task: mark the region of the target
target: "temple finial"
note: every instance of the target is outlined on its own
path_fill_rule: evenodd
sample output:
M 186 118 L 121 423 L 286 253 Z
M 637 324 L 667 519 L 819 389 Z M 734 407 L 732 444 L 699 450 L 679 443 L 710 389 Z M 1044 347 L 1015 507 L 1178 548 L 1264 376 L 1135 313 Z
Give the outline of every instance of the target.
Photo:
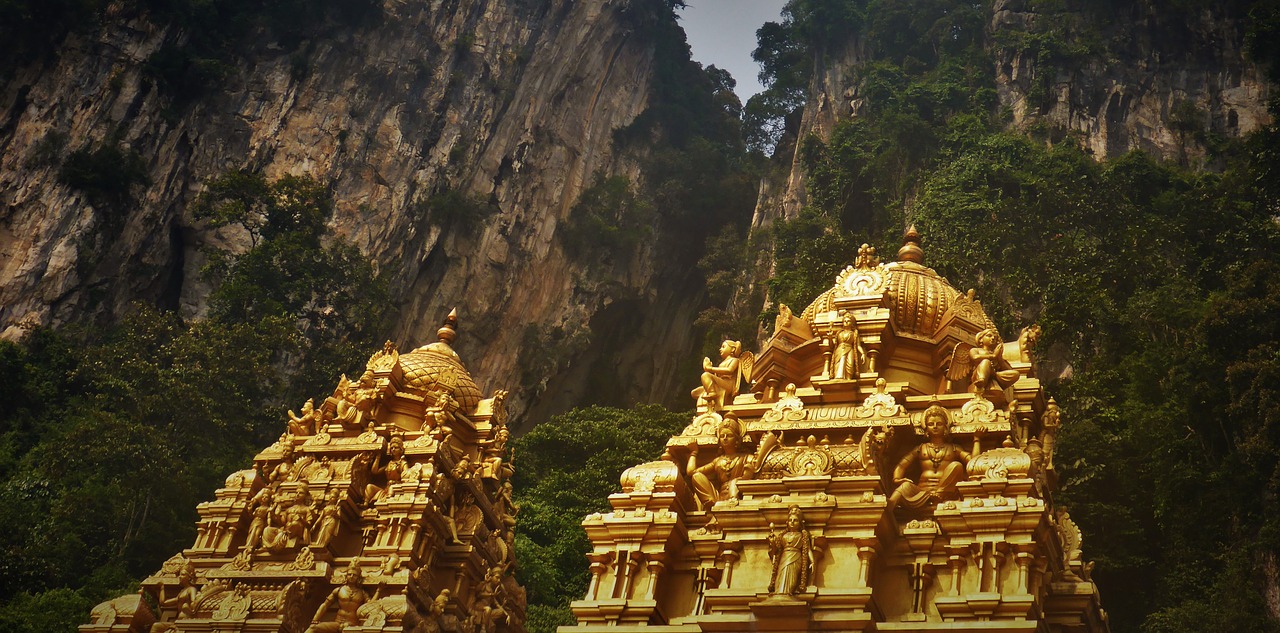
M 451 344 L 456 337 L 458 320 L 457 309 L 455 306 L 445 319 L 441 327 L 437 330 L 437 334 L 440 341 L 447 344 Z
M 903 240 L 903 245 L 898 252 L 898 261 L 908 261 L 923 265 L 924 259 L 924 252 L 920 245 L 921 237 L 914 224 L 911 224 L 904 233 Z

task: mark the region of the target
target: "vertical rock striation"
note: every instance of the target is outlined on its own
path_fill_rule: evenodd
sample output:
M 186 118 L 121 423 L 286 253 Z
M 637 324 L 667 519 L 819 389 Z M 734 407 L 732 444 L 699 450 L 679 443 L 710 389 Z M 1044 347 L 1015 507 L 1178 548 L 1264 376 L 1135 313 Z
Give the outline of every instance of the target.
M 529 327 L 584 332 L 616 294 L 633 298 L 626 310 L 637 330 L 664 337 L 649 317 L 661 313 L 661 323 L 692 322 L 698 306 L 692 262 L 659 260 L 654 249 L 644 249 L 623 264 L 612 294 L 584 281 L 555 238 L 579 193 L 600 173 L 643 179 L 636 158 L 623 158 L 613 145 L 613 131 L 631 123 L 648 106 L 655 43 L 627 25 L 625 1 L 386 0 L 378 17 L 358 26 L 338 26 L 291 49 L 267 38 L 244 52 L 239 68 L 215 91 L 184 107 L 157 89 L 146 68 L 153 54 L 187 34 L 138 18 L 87 36 L 71 36 L 43 61 L 16 69 L 0 86 L 0 330 L 25 322 L 56 324 L 87 318 L 108 321 L 137 299 L 178 308 L 186 315 L 201 315 L 209 289 L 199 277 L 206 246 L 246 248 L 247 240 L 229 229 L 210 230 L 183 213 L 205 180 L 231 169 L 260 170 L 269 177 L 304 173 L 331 184 L 335 203 L 332 230 L 364 251 L 387 276 L 400 306 L 394 337 L 410 345 L 430 338 L 440 318 L 452 305 L 464 306 L 471 336 L 486 342 L 468 354 L 482 385 L 516 372 L 522 348 L 538 344 Z M 134 204 L 112 209 L 59 182 L 59 165 L 75 149 L 114 145 L 139 153 L 148 181 L 133 188 Z M 657 345 L 655 367 L 615 366 L 628 380 L 630 398 L 674 392 L 674 356 L 689 348 L 689 339 Z M 498 211 L 475 224 L 444 220 L 426 214 L 426 200 L 447 190 L 483 200 Z M 587 336 L 574 354 L 609 359 L 619 354 L 602 336 Z M 515 392 L 510 403 L 517 413 L 542 386 Z
M 1103 19 L 1078 3 L 1069 3 L 1052 13 L 1040 13 L 1035 4 L 1022 0 L 998 0 L 990 6 L 984 44 L 993 57 L 997 107 L 1009 114 L 1009 129 L 1043 135 L 1052 143 L 1070 137 L 1100 160 L 1140 149 L 1163 159 L 1201 165 L 1211 144 L 1244 136 L 1272 122 L 1266 106 L 1273 90 L 1259 67 L 1245 52 L 1246 17 L 1238 7 L 1179 8 L 1148 2 L 1125 3 Z M 825 51 L 816 49 L 806 103 L 797 127 L 789 132 L 779 153 L 791 168 L 764 181 L 752 225 L 760 228 L 776 219 L 794 217 L 807 202 L 805 187 L 807 173 L 799 157 L 803 140 L 811 135 L 826 140 L 838 121 L 859 117 L 867 103 L 858 73 L 871 56 L 859 33 Z

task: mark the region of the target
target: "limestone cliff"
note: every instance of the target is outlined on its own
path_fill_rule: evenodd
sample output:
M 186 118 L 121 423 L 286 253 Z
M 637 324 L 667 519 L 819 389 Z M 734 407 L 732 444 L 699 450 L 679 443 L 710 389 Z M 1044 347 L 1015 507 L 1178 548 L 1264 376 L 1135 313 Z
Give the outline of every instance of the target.
M 47 59 L 15 69 L 0 88 L 0 330 L 24 321 L 57 324 L 86 319 L 110 320 L 136 299 L 180 308 L 185 315 L 200 315 L 208 289 L 199 276 L 205 245 L 244 248 L 244 238 L 227 229 L 211 231 L 184 213 L 205 180 L 231 169 L 259 170 L 270 177 L 305 173 L 331 184 L 336 206 L 331 229 L 363 250 L 388 277 L 399 308 L 394 338 L 409 346 L 431 339 L 441 317 L 455 304 L 462 310 L 462 334 L 458 344 L 483 388 L 509 383 L 520 357 L 552 356 L 551 373 L 569 368 L 577 378 L 551 378 L 554 390 L 580 395 L 591 372 L 601 369 L 625 376 L 629 391 L 615 399 L 655 399 L 674 392 L 680 361 L 696 344 L 687 328 L 666 332 L 671 323 L 693 321 L 700 286 L 690 260 L 647 248 L 627 257 L 607 283 L 590 283 L 566 256 L 556 237 L 579 193 L 600 173 L 643 179 L 637 159 L 622 157 L 613 144 L 613 131 L 629 124 L 648 107 L 655 43 L 626 21 L 631 2 L 612 0 L 517 2 L 502 0 L 385 0 L 377 18 L 287 48 L 267 38 L 248 49 L 219 89 L 188 106 L 176 105 L 146 76 L 147 61 L 166 44 L 188 36 L 141 16 L 89 35 L 72 35 Z M 149 180 L 120 218 L 58 181 L 59 156 L 106 141 L 139 153 Z M 480 198 L 499 210 L 474 227 L 451 226 L 423 217 L 423 201 L 445 190 Z M 614 361 L 625 354 L 607 332 L 591 333 L 590 324 L 611 310 L 652 348 L 653 363 L 643 367 Z M 544 380 L 512 395 L 516 412 L 549 385 Z M 547 332 L 576 334 L 576 345 L 557 345 Z
M 996 0 L 986 11 L 985 46 L 992 55 L 999 110 L 1007 115 L 1009 129 L 1044 136 L 1049 143 L 1072 139 L 1100 160 L 1137 149 L 1170 160 L 1203 165 L 1209 145 L 1244 136 L 1272 122 L 1266 104 L 1274 90 L 1257 64 L 1245 52 L 1246 11 L 1235 4 L 1199 7 L 1149 1 L 1092 6 L 1081 2 L 1037 3 L 1021 0 Z M 860 34 L 836 42 L 826 50 L 815 50 L 806 104 L 790 139 L 827 138 L 837 122 L 857 117 L 868 104 L 859 70 L 872 57 Z M 779 217 L 792 217 L 806 202 L 805 171 L 799 159 L 800 142 L 791 142 L 782 148 L 791 170 L 764 183 L 752 225 L 759 226 Z

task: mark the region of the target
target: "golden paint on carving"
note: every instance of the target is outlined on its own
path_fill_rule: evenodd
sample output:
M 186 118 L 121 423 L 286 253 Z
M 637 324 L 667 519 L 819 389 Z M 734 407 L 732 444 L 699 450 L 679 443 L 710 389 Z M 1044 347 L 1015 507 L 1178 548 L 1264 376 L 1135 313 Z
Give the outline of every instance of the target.
M 456 310 L 438 331 L 439 341 L 402 354 L 389 342 L 371 356 L 362 375 L 354 381 L 343 376 L 330 398 L 309 400 L 282 422 L 286 435 L 256 456 L 253 468 L 230 474 L 213 501 L 200 504 L 196 542 L 141 583 L 141 595 L 123 596 L 96 606 L 83 633 L 202 632 L 449 631 L 518 632 L 524 630 L 525 592 L 515 581 L 512 542 L 516 508 L 510 499 L 510 465 L 503 390 L 485 399 L 450 345 L 456 335 Z M 650 490 L 670 489 L 675 465 L 665 462 L 643 478 Z
M 590 588 L 572 607 L 579 624 L 561 633 L 645 631 L 945 631 L 1104 632 L 1109 626 L 1080 551 L 1080 531 L 1049 494 L 1058 483 L 1051 452 L 1064 413 L 1043 393 L 1033 367 L 1038 328 L 1028 325 L 1014 342 L 1004 343 L 972 291 L 961 294 L 925 264 L 922 237 L 912 228 L 894 262 L 880 262 L 868 246 L 798 317 L 787 310 L 758 352 L 730 344 L 718 364 L 706 359 L 702 387 L 694 393 L 699 412 L 684 431 L 670 440 L 660 461 L 635 466 L 622 475 L 623 493 L 611 496 L 612 512 L 591 515 L 584 523 L 592 543 Z M 750 372 L 734 361 L 750 357 Z

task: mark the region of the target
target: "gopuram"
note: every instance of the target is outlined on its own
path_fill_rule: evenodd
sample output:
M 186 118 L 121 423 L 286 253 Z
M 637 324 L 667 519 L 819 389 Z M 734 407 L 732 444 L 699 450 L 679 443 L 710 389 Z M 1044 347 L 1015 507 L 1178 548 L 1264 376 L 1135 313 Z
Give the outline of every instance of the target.
M 621 492 L 610 497 L 612 512 L 589 515 L 583 523 L 592 543 L 589 586 L 585 598 L 571 605 L 579 624 L 562 631 L 900 631 L 1103 632 L 1109 629 L 1088 564 L 1081 560 L 1081 532 L 1053 498 L 1057 479 L 1052 453 L 1062 414 L 1041 389 L 1033 353 L 1039 328 L 1026 327 L 1016 342 L 1004 342 L 972 291 L 961 294 L 925 264 L 919 234 L 909 228 L 895 262 L 881 263 L 866 244 L 830 288 L 798 315 L 782 305 L 771 336 L 757 354 L 726 340 L 718 361 L 704 360 L 695 419 L 681 434 L 670 439 L 661 458 L 623 471 Z
M 310 401 L 288 416 L 286 434 L 255 457 L 253 468 L 231 473 L 213 501 L 200 504 L 197 540 L 141 583 L 141 591 L 97 605 L 82 633 L 317 633 L 432 632 L 487 633 L 524 631 L 525 594 L 513 577 L 513 532 L 515 522 L 509 477 L 514 473 L 504 450 L 509 437 L 501 390 L 485 399 L 450 344 L 456 336 L 457 314 L 452 312 L 438 332 L 439 341 L 400 355 L 391 342 L 369 359 L 365 372 L 353 382 L 343 376 L 333 394 L 318 405 Z

